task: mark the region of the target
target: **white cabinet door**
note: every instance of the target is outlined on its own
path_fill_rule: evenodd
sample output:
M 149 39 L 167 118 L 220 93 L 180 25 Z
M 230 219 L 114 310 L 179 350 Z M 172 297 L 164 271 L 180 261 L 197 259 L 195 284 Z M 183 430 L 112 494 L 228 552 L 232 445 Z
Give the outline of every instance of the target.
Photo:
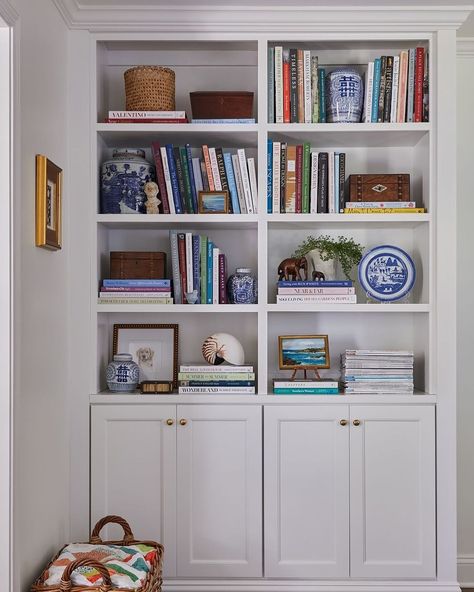
M 159 541 L 165 546 L 164 563 L 164 574 L 169 577 L 176 575 L 176 405 L 99 405 L 91 408 L 91 515 L 93 524 L 100 518 L 109 514 L 118 514 L 128 520 L 136 538 Z M 121 536 L 115 526 L 104 530 L 104 537 L 113 539 Z M 172 420 L 174 424 L 168 425 L 167 420 Z
M 316 406 L 266 406 L 264 413 L 264 460 L 265 548 L 265 576 L 270 577 L 319 578 L 347 577 L 349 572 L 349 408 L 343 405 Z
M 351 576 L 363 578 L 435 578 L 435 559 L 435 419 L 434 408 L 427 406 L 374 406 L 351 407 Z
M 178 453 L 177 474 L 178 492 L 177 513 L 178 561 L 177 576 L 216 577 L 257 577 L 262 575 L 262 451 L 261 408 L 257 406 L 233 405 L 178 406 Z

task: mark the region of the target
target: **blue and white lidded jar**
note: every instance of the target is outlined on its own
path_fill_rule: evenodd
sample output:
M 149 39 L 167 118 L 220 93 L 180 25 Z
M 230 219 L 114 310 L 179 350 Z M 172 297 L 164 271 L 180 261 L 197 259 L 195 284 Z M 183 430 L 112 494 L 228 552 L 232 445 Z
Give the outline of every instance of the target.
M 125 353 L 121 353 L 113 356 L 113 361 L 108 364 L 106 371 L 106 379 L 109 390 L 113 392 L 128 392 L 133 391 L 136 389 L 139 382 L 139 367 L 133 360 L 131 354 Z
M 253 304 L 257 303 L 258 296 L 257 279 L 253 275 L 250 268 L 237 268 L 235 273 L 228 278 L 227 285 L 228 299 L 231 304 Z
M 102 164 L 100 177 L 101 187 L 101 212 L 108 214 L 146 214 L 144 186 L 148 181 L 155 181 L 155 167 L 145 159 L 145 150 L 139 149 L 122 148 L 113 150 L 113 156 L 111 160 L 106 161 Z
M 326 77 L 327 107 L 327 121 L 334 123 L 357 123 L 361 121 L 364 95 L 364 89 L 363 80 L 361 76 L 354 68 L 338 68 L 329 73 Z

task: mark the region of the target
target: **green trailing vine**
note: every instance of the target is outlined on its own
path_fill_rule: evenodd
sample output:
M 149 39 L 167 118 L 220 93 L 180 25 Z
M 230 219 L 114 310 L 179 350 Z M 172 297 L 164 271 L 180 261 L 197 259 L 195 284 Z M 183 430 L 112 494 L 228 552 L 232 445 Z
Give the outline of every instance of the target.
M 354 266 L 358 265 L 362 257 L 364 248 L 352 239 L 340 236 L 336 239 L 330 237 L 326 235 L 322 235 L 318 237 L 308 236 L 295 250 L 294 257 L 300 257 L 304 256 L 309 252 L 313 250 L 318 250 L 322 261 L 337 260 L 341 266 L 343 273 L 350 280 L 350 272 Z

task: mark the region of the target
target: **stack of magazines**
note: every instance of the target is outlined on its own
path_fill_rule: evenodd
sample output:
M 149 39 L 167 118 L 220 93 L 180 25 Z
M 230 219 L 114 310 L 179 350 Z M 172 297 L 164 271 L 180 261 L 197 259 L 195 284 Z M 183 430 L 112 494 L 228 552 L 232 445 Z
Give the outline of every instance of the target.
M 414 353 L 409 351 L 375 350 L 347 350 L 341 355 L 342 377 L 345 394 L 413 394 L 413 373 Z

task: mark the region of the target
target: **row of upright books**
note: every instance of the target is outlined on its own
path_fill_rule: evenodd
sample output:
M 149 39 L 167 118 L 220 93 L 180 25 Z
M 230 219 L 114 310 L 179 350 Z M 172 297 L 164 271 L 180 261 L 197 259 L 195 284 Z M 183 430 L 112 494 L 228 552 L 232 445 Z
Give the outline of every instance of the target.
M 187 365 L 180 367 L 180 371 L 178 375 L 179 383 L 179 394 L 255 394 L 255 375 L 253 366 L 223 365 L 214 366 L 210 365 Z
M 172 296 L 171 283 L 169 279 L 103 279 L 99 294 L 99 304 L 173 304 L 174 301 Z
M 282 281 L 277 282 L 278 293 L 277 294 L 277 304 L 289 303 L 306 304 L 318 303 L 339 304 L 353 304 L 357 303 L 357 297 L 355 293 L 355 289 L 351 280 L 301 281 Z
M 227 276 L 227 266 L 225 254 L 205 235 L 198 235 L 188 232 L 184 233 L 170 230 L 170 243 L 172 270 L 174 303 L 179 304 L 228 304 L 226 288 Z
M 221 147 L 202 146 L 202 156 L 193 156 L 190 144 L 180 147 L 169 144 L 161 146 L 159 142 L 152 142 L 152 149 L 163 214 L 199 214 L 198 192 L 228 191 L 229 197 L 229 213 L 242 214 L 257 212 L 257 181 L 254 157 L 247 158 L 245 148 L 237 149 L 236 153 L 224 152 Z
M 338 213 L 344 211 L 345 203 L 346 152 L 324 152 L 312 151 L 309 142 L 299 145 L 291 145 L 287 143 L 268 140 L 267 147 L 267 213 Z

